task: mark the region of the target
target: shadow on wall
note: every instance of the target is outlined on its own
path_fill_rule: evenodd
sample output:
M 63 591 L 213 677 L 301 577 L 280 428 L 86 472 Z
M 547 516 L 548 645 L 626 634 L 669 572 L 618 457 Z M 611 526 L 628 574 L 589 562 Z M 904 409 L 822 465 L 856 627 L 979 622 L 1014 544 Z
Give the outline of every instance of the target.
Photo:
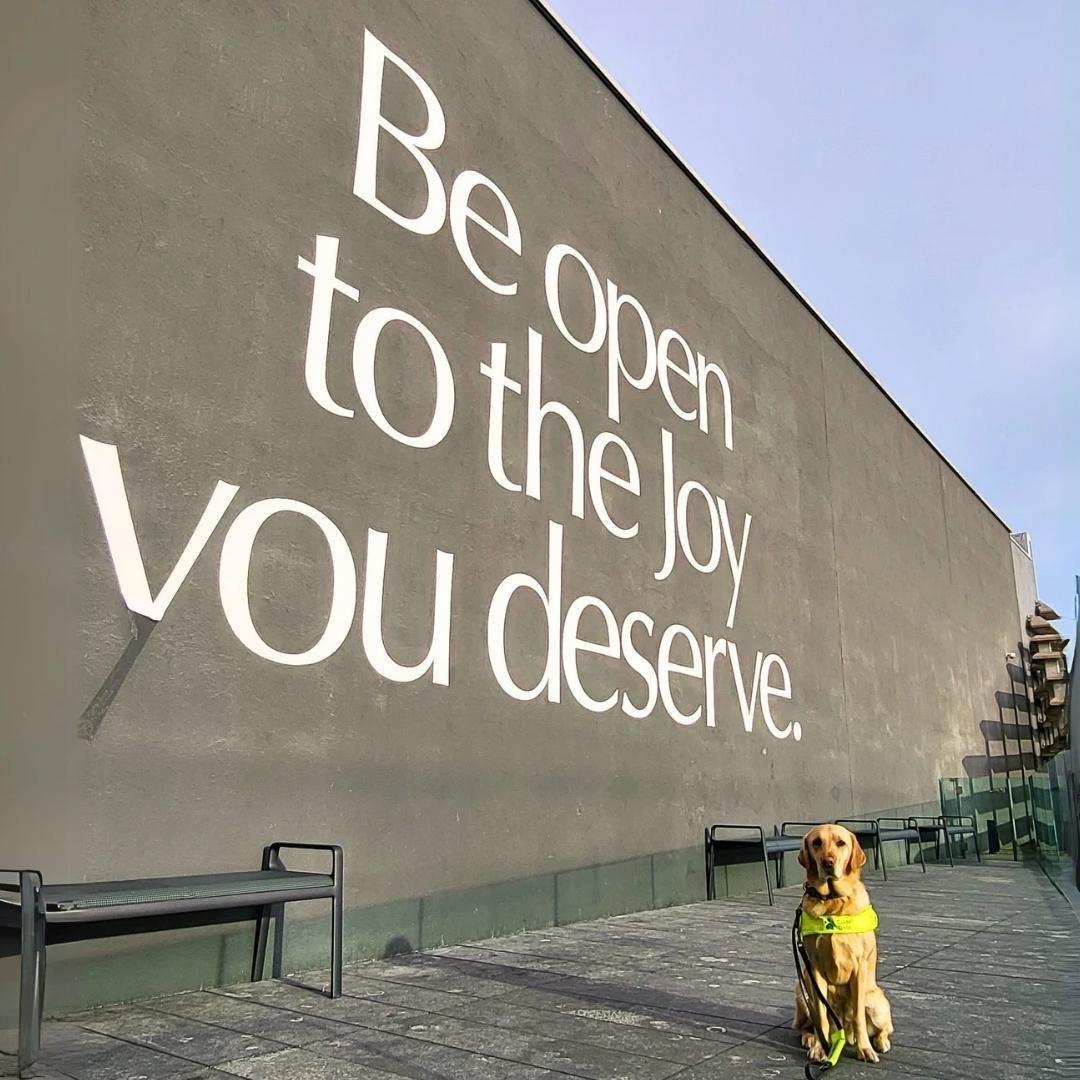
M 127 645 L 110 672 L 80 717 L 77 727 L 78 737 L 90 742 L 94 739 L 107 712 L 159 622 L 128 610 L 128 615 L 131 622 L 131 633 Z
M 970 778 L 987 778 L 995 775 L 1015 772 L 1019 773 L 1022 768 L 1031 773 L 1039 767 L 1039 762 L 1034 753 L 1030 728 L 1025 723 L 1006 718 L 1006 709 L 1012 712 L 1012 702 L 1014 695 L 1001 691 L 996 694 L 999 717 L 995 720 L 985 720 L 980 723 L 980 730 L 984 739 L 985 752 L 981 755 L 968 755 L 963 758 L 964 773 Z
M 382 951 L 379 958 L 384 959 L 390 958 L 415 952 L 416 950 L 412 943 L 406 938 L 402 936 L 395 936 L 387 942 Z

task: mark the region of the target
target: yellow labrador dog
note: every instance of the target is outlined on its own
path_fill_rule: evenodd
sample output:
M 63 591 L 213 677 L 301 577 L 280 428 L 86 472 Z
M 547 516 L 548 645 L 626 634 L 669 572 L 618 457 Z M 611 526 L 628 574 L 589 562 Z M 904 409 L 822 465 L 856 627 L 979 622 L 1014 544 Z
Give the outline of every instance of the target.
M 804 940 L 818 986 L 843 1023 L 846 1041 L 855 1047 L 861 1061 L 879 1062 L 878 1052 L 888 1052 L 893 1027 L 889 1002 L 876 981 L 877 947 L 874 930 L 859 932 L 824 932 L 824 926 L 843 926 L 843 919 L 833 923 L 826 919 L 820 932 L 807 933 L 804 922 Z M 838 825 L 820 825 L 806 833 L 797 859 L 807 872 L 801 911 L 814 918 L 857 915 L 870 907 L 869 895 L 859 876 L 866 857 L 855 835 Z M 811 1060 L 825 1061 L 828 1047 L 821 1045 L 810 1009 L 815 1009 L 819 1028 L 829 1038 L 828 1013 L 815 994 L 808 1002 L 801 984 L 797 987 L 794 1025 Z

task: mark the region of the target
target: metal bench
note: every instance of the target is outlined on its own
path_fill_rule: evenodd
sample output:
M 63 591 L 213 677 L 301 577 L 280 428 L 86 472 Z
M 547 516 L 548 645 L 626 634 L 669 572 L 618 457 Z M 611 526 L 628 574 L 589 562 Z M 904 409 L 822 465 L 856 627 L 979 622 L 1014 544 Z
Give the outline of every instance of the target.
M 773 835 L 767 835 L 762 826 L 725 823 L 711 825 L 705 832 L 706 899 L 716 900 L 715 871 L 717 865 L 734 865 L 760 861 L 763 866 L 770 905 L 774 904 L 773 887 L 768 865 L 770 859 L 776 862 L 776 888 L 783 887 L 783 855 L 800 850 L 805 831 L 824 823 L 819 821 L 785 821 Z M 905 841 L 905 861 L 911 862 L 910 843 L 915 840 L 918 844 L 918 858 L 924 874 L 926 870 L 922 844 L 924 837 L 916 825 L 916 818 L 881 817 L 873 820 L 839 819 L 831 823 L 845 826 L 873 851 L 875 864 L 888 879 L 881 844 L 893 841 Z
M 855 834 L 864 848 L 873 848 L 875 868 L 881 870 L 883 879 L 887 881 L 887 868 L 882 845 L 887 842 L 904 841 L 906 863 L 911 864 L 910 844 L 913 840 L 919 843 L 918 853 L 923 872 L 926 873 L 921 837 L 913 819 L 896 817 L 881 817 L 874 819 L 839 819 L 834 823 L 844 827 Z M 889 823 L 889 827 L 883 827 L 883 823 Z
M 792 850 L 797 850 L 801 848 L 803 838 L 808 831 L 822 824 L 826 824 L 830 822 L 816 821 L 786 821 L 781 823 L 779 834 L 781 838 L 795 841 L 795 846 Z M 781 856 L 778 867 L 778 885 L 783 885 L 783 860 Z M 788 829 L 796 829 L 796 833 L 789 833 Z
M 935 857 L 940 857 L 940 841 L 944 838 L 946 851 L 950 866 L 955 866 L 952 848 L 952 840 L 959 840 L 963 845 L 967 836 L 971 836 L 977 860 L 981 863 L 981 855 L 979 846 L 977 822 L 973 815 L 940 815 L 936 817 L 920 817 L 910 819 L 922 836 L 933 841 L 935 845 Z
M 0 928 L 18 932 L 21 958 L 20 977 L 18 1067 L 20 1077 L 35 1062 L 40 1049 L 40 1029 L 44 1002 L 46 944 L 153 930 L 253 919 L 257 921 L 251 973 L 252 982 L 262 978 L 270 917 L 276 919 L 272 976 L 281 977 L 285 902 L 326 898 L 332 901 L 331 938 L 331 984 L 328 997 L 341 996 L 343 911 L 342 850 L 339 846 L 275 842 L 264 848 L 261 870 L 206 875 L 66 884 L 45 884 L 40 873 L 33 870 L 0 870 L 4 874 L 18 875 L 18 885 L 0 883 Z M 280 858 L 281 849 L 325 851 L 332 854 L 331 873 L 312 873 L 287 870 Z
M 782 885 L 782 860 L 785 853 L 798 850 L 801 845 L 801 837 L 777 835 L 768 836 L 760 825 L 744 825 L 724 823 L 714 825 L 705 830 L 705 863 L 707 900 L 716 899 L 715 880 L 715 865 L 731 865 L 762 861 L 770 905 L 774 903 L 772 882 L 768 866 L 769 859 L 777 860 L 777 888 Z M 732 836 L 725 833 L 748 833 L 753 835 Z
M 921 836 L 912 818 L 888 817 L 880 817 L 875 819 L 879 830 L 879 840 L 881 844 L 893 841 L 903 841 L 905 845 L 905 860 L 907 864 L 911 865 L 911 841 L 918 843 L 918 860 L 924 874 L 926 869 Z M 882 854 L 882 867 L 885 872 L 885 861 Z M 883 827 L 883 823 L 890 823 L 888 827 Z M 887 880 L 887 871 L 885 875 Z

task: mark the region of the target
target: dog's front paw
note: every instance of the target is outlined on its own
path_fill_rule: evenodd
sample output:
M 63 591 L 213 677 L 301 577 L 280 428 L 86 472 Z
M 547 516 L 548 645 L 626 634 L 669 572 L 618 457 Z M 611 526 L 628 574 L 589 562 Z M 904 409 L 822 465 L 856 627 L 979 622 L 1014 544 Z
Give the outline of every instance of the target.
M 876 1063 L 881 1060 L 871 1045 L 868 1043 L 864 1046 L 860 1046 L 857 1050 L 857 1055 L 860 1060 L 867 1062 Z
M 807 1047 L 807 1056 L 810 1061 L 821 1062 L 827 1060 L 827 1052 L 816 1038 Z
M 888 1036 L 883 1033 L 879 1033 L 872 1041 L 875 1048 L 881 1053 L 887 1053 L 891 1048 L 891 1044 Z

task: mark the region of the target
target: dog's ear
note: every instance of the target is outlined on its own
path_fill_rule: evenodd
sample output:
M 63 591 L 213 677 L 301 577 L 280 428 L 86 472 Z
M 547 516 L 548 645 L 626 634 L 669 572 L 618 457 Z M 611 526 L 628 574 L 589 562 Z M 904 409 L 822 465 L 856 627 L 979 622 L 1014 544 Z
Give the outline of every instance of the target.
M 810 869 L 813 864 L 809 846 L 808 833 L 803 839 L 802 845 L 797 855 L 797 861 L 804 869 Z
M 866 854 L 861 846 L 857 837 L 853 834 L 851 838 L 852 848 L 850 859 L 850 870 L 855 871 L 860 870 L 865 864 L 867 860 Z

